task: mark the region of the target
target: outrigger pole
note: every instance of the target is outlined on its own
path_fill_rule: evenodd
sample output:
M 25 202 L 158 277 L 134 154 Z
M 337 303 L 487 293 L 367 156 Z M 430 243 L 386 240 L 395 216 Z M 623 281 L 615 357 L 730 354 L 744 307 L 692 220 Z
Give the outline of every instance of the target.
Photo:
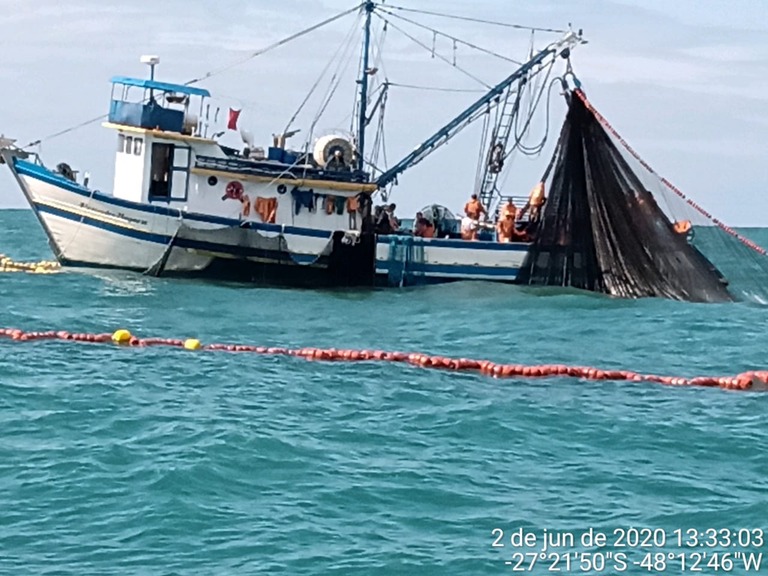
M 380 176 L 375 182 L 382 189 L 395 180 L 402 172 L 418 163 L 434 151 L 439 145 L 444 143 L 454 136 L 463 128 L 474 120 L 473 115 L 484 107 L 493 105 L 493 101 L 503 94 L 508 87 L 536 66 L 540 64 L 550 55 L 562 55 L 567 59 L 571 48 L 581 42 L 581 36 L 571 31 L 566 34 L 562 39 L 539 52 L 503 81 L 492 88 L 483 96 L 448 123 L 437 131 L 408 155 Z
M 372 13 L 375 8 L 374 2 L 370 0 L 364 3 L 363 8 L 366 13 L 363 54 L 361 75 L 360 82 L 360 97 L 357 144 L 358 153 L 357 168 L 361 172 L 364 168 L 365 134 L 366 124 L 368 89 L 370 39 L 371 17 Z

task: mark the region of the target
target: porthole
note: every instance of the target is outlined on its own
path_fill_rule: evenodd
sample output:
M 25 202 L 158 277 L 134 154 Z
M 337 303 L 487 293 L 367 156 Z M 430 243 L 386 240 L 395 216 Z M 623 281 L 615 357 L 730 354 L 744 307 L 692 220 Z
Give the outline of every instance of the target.
M 218 182 L 218 180 L 216 176 L 209 176 L 207 180 L 208 184 L 211 186 L 215 186 Z

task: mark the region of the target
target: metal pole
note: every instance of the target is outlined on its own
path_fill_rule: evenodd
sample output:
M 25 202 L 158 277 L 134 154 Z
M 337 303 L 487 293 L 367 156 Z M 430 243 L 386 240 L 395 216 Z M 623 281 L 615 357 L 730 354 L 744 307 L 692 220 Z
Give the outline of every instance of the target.
M 365 3 L 364 8 L 366 15 L 364 39 L 364 47 L 362 67 L 362 75 L 360 81 L 360 97 L 358 135 L 358 157 L 357 170 L 363 170 L 364 166 L 365 139 L 366 117 L 367 113 L 368 77 L 369 60 L 370 38 L 371 15 L 375 7 L 374 2 L 369 0 Z
M 150 81 L 154 81 L 154 74 L 155 64 L 150 64 Z M 153 94 L 153 90 L 154 89 L 150 88 L 150 101 L 152 102 L 154 101 Z

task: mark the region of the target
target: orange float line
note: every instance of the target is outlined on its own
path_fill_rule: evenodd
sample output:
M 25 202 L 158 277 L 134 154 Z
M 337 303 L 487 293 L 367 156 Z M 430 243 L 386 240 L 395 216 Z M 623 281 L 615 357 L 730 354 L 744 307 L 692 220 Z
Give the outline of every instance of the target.
M 494 378 L 541 378 L 566 377 L 596 380 L 651 382 L 669 386 L 714 387 L 730 390 L 768 391 L 768 371 L 751 371 L 732 376 L 717 377 L 705 376 L 691 378 L 642 374 L 630 371 L 558 364 L 536 365 L 510 364 L 500 364 L 487 360 L 448 357 L 418 353 L 411 353 L 374 350 L 327 349 L 308 347 L 295 349 L 237 344 L 212 344 L 202 345 L 197 339 L 139 338 L 122 329 L 114 333 L 72 333 L 65 331 L 48 331 L 28 332 L 15 328 L 0 328 L 0 337 L 20 342 L 58 340 L 92 343 L 114 343 L 125 346 L 134 347 L 166 346 L 194 350 L 291 356 L 313 361 L 340 361 L 344 362 L 365 361 L 394 362 L 406 363 L 417 367 L 455 371 L 476 372 Z

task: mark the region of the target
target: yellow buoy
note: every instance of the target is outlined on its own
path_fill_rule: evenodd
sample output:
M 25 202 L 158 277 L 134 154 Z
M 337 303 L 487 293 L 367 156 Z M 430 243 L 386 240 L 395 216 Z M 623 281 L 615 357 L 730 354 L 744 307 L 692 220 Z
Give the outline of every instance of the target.
M 113 333 L 112 337 L 112 341 L 116 343 L 121 344 L 127 343 L 131 340 L 132 336 L 128 330 L 124 329 L 119 329 Z
M 187 339 L 184 343 L 184 348 L 188 350 L 197 350 L 201 348 L 201 342 L 197 339 Z

